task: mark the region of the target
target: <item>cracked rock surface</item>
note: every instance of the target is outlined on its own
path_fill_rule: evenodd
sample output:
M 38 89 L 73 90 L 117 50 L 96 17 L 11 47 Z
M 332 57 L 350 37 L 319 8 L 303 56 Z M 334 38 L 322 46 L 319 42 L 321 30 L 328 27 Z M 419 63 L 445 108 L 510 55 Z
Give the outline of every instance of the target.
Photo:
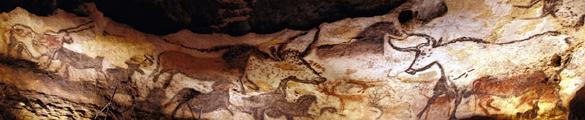
M 559 1 L 551 0 L 453 0 L 437 1 L 407 0 L 384 15 L 344 19 L 321 24 L 306 30 L 283 29 L 271 34 L 250 33 L 240 36 L 216 33 L 210 34 L 195 33 L 187 29 L 166 35 L 155 35 L 142 32 L 106 17 L 94 3 L 86 4 L 87 16 L 83 17 L 61 10 L 47 16 L 38 16 L 19 7 L 0 14 L 0 107 L 0 119 L 256 119 L 498 119 L 585 119 L 582 114 L 584 102 L 585 58 L 585 31 L 583 27 L 585 2 L 576 0 Z

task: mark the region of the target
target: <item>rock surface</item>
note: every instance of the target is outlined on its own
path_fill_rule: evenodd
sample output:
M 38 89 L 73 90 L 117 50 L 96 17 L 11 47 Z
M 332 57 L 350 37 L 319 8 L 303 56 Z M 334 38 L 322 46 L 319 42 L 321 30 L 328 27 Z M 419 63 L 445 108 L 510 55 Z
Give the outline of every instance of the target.
M 95 5 L 104 15 L 116 21 L 127 24 L 140 31 L 151 34 L 164 35 L 177 32 L 182 29 L 188 29 L 196 33 L 226 33 L 231 35 L 240 36 L 250 32 L 267 34 L 277 32 L 287 28 L 301 30 L 308 30 L 315 27 L 324 22 L 330 22 L 346 18 L 379 15 L 387 13 L 394 8 L 405 2 L 407 0 L 4 0 L 0 2 L 0 12 L 5 11 L 10 11 L 17 7 L 21 7 L 35 14 L 45 16 L 52 15 L 58 8 L 79 15 L 86 16 L 89 14 L 86 3 L 95 3 Z
M 309 30 L 295 30 L 287 29 L 271 34 L 258 34 L 252 33 L 237 37 L 224 34 L 200 34 L 185 30 L 162 36 L 142 33 L 126 25 L 113 21 L 102 13 L 92 4 L 87 4 L 88 16 L 82 17 L 60 10 L 49 16 L 38 16 L 19 8 L 0 14 L 0 107 L 1 119 L 177 119 L 419 119 L 584 119 L 578 112 L 583 111 L 583 95 L 585 55 L 583 21 L 585 1 L 568 1 L 540 0 L 529 6 L 530 0 L 482 0 L 478 1 L 458 0 L 434 1 L 412 0 L 404 3 L 384 15 L 359 18 L 350 18 L 323 24 Z

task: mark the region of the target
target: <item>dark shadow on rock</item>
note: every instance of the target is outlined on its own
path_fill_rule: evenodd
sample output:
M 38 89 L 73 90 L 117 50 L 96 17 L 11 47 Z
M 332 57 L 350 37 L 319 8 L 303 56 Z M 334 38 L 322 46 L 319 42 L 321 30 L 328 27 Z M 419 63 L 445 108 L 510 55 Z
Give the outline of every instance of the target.
M 236 0 L 230 1 L 208 0 L 95 0 L 2 0 L 0 3 L 0 12 L 7 12 L 19 7 L 23 8 L 34 14 L 42 16 L 48 16 L 53 14 L 56 9 L 61 9 L 79 16 L 88 16 L 87 10 L 83 7 L 84 3 L 95 3 L 98 10 L 104 13 L 104 16 L 109 17 L 115 21 L 127 24 L 140 31 L 151 34 L 162 35 L 174 33 L 182 29 L 188 29 L 196 33 L 224 33 L 235 36 L 239 36 L 251 32 L 263 34 L 273 33 L 288 28 L 298 30 L 308 30 L 313 28 L 324 22 L 330 22 L 347 18 L 372 16 L 385 14 L 405 2 L 407 0 L 290 0 Z
M 569 110 L 568 119 L 571 120 L 585 120 L 585 88 L 582 87 L 581 89 L 577 91 L 574 97 L 569 103 Z

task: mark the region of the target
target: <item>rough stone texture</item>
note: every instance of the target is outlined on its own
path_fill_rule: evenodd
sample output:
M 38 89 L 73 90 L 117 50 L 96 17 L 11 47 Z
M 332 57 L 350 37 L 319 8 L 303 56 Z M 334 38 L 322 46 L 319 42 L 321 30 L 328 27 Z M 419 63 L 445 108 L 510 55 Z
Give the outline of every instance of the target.
M 116 21 L 127 24 L 140 31 L 152 34 L 163 35 L 174 33 L 182 29 L 188 29 L 196 33 L 226 33 L 231 35 L 240 36 L 250 32 L 259 33 L 272 33 L 280 31 L 286 28 L 301 30 L 308 30 L 314 28 L 324 22 L 331 22 L 345 18 L 370 16 L 386 14 L 391 10 L 407 0 L 4 0 L 0 2 L 0 11 L 10 11 L 19 6 L 35 14 L 45 16 L 53 14 L 56 9 L 60 8 L 66 11 L 80 15 L 85 16 L 89 14 L 84 3 L 94 3 L 101 12 L 106 16 Z
M 127 26 L 113 21 L 106 17 L 92 4 L 88 4 L 88 17 L 82 17 L 60 10 L 48 17 L 37 16 L 20 8 L 0 14 L 0 102 L 1 119 L 91 119 L 98 118 L 121 119 L 353 119 L 583 119 L 583 97 L 585 49 L 583 45 L 585 34 L 583 27 L 584 1 L 571 1 L 537 0 L 532 6 L 529 0 L 489 0 L 481 1 L 458 0 L 432 1 L 414 0 L 405 2 L 385 15 L 360 18 L 350 18 L 323 24 L 309 30 L 284 30 L 271 34 L 251 34 L 235 37 L 224 34 L 199 34 L 186 30 L 163 36 L 142 33 Z

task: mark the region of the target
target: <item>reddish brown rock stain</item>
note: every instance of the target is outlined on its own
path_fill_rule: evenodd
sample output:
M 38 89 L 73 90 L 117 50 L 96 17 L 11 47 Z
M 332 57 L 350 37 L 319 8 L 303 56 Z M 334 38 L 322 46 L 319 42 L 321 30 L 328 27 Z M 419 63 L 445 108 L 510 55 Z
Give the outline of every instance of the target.
M 168 73 L 171 75 L 164 82 L 166 83 L 162 86 L 168 86 L 172 79 L 175 74 L 180 73 L 187 76 L 191 78 L 205 80 L 225 80 L 229 79 L 225 76 L 233 75 L 237 75 L 238 71 L 233 69 L 229 69 L 228 65 L 225 61 L 220 58 L 210 58 L 196 57 L 186 53 L 174 51 L 166 51 L 159 54 L 158 59 L 158 64 L 154 71 L 152 75 L 154 81 L 157 81 L 160 75 L 164 73 Z
M 381 82 L 373 81 L 369 81 L 349 80 L 333 80 L 325 82 L 325 83 L 318 86 L 319 91 L 329 96 L 337 97 L 339 99 L 340 103 L 340 109 L 344 111 L 346 102 L 351 101 L 355 101 L 359 102 L 364 100 L 367 96 L 364 94 L 344 94 L 343 92 L 339 91 L 338 91 L 340 86 L 344 84 L 348 84 L 360 86 L 360 91 L 363 91 L 369 88 L 376 86 L 382 85 L 382 83 Z

